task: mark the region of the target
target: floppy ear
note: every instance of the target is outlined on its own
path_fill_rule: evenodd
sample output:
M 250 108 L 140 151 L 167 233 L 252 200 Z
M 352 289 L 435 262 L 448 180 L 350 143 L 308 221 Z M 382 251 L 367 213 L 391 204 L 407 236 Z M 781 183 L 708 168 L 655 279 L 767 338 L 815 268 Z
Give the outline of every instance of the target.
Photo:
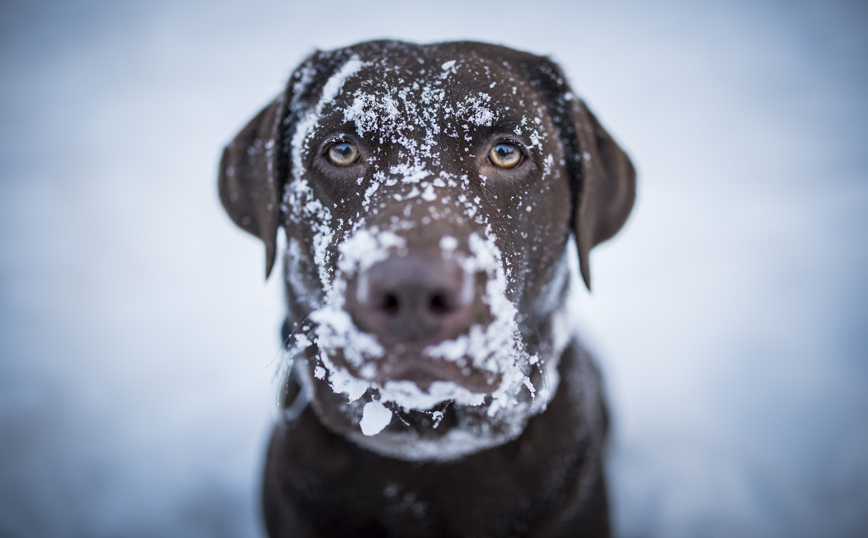
M 224 150 L 220 164 L 219 179 L 219 193 L 223 207 L 238 226 L 261 239 L 266 248 L 266 279 L 269 275 L 275 262 L 277 229 L 280 223 L 280 199 L 286 179 L 287 158 L 283 150 L 284 122 L 287 115 L 288 96 L 286 91 L 257 115 L 235 138 Z
M 593 247 L 615 235 L 630 214 L 635 196 L 635 171 L 629 158 L 605 130 L 583 102 L 572 91 L 558 65 L 547 58 L 530 55 L 522 64 L 531 84 L 539 93 L 550 112 L 564 150 L 566 163 L 569 171 L 573 201 L 573 225 L 583 280 L 589 290 L 591 286 L 589 254 Z
M 582 276 L 586 285 L 590 289 L 589 255 L 591 248 L 615 235 L 626 221 L 632 209 L 635 197 L 635 170 L 629 158 L 601 125 L 582 100 L 572 96 L 570 111 L 581 154 L 575 159 L 581 162 L 581 176 L 578 186 L 578 192 L 574 194 L 574 226 Z
M 219 191 L 222 204 L 229 215 L 238 226 L 261 239 L 266 247 L 266 279 L 270 275 L 276 256 L 276 239 L 282 216 L 281 198 L 289 176 L 289 150 L 286 138 L 292 136 L 296 124 L 337 68 L 345 63 L 353 51 L 340 50 L 331 52 L 314 51 L 292 74 L 283 93 L 251 120 L 224 150 L 219 170 Z

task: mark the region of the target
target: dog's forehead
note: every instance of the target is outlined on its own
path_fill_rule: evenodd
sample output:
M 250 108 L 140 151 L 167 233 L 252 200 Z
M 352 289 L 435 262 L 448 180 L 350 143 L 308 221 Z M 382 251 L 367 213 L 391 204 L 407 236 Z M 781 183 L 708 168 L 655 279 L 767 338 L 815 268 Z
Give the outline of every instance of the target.
M 462 51 L 433 49 L 432 53 L 421 55 L 416 54 L 358 55 L 363 64 L 354 80 L 347 80 L 345 88 L 351 93 L 359 89 L 374 92 L 404 91 L 420 96 L 430 91 L 443 90 L 450 96 L 459 97 L 471 92 L 484 91 L 499 96 L 528 95 L 528 82 L 518 66 L 506 59 Z
M 320 96 L 322 107 L 321 127 L 333 127 L 350 123 L 355 124 L 359 135 L 392 135 L 399 133 L 424 137 L 444 134 L 457 138 L 462 130 L 500 127 L 509 129 L 543 115 L 543 108 L 533 86 L 516 63 L 502 57 L 483 54 L 472 48 L 468 50 L 417 46 L 391 50 L 387 53 L 365 50 L 351 56 L 343 66 L 353 66 L 350 70 L 340 68 L 334 77 L 341 77 L 339 92 Z

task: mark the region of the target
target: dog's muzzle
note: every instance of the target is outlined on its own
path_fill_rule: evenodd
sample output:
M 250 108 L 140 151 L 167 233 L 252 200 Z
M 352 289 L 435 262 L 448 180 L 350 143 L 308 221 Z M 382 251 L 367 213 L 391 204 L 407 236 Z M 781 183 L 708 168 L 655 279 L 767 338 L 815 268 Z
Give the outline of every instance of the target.
M 496 380 L 490 375 L 482 375 L 463 361 L 450 361 L 425 355 L 426 347 L 447 341 L 467 332 L 472 324 L 489 321 L 490 315 L 477 290 L 481 276 L 468 272 L 453 258 L 442 256 L 439 251 L 410 252 L 393 253 L 358 274 L 348 282 L 346 308 L 357 327 L 364 332 L 374 335 L 385 351 L 383 357 L 375 360 L 377 374 L 371 379 L 383 385 L 388 381 L 412 381 L 425 391 L 434 381 L 450 381 L 473 392 L 486 393 L 491 391 Z
M 377 263 L 359 275 L 356 281 L 355 300 L 349 304 L 351 315 L 360 327 L 377 335 L 381 342 L 397 344 L 402 343 L 428 343 L 445 339 L 468 327 L 475 295 L 473 279 L 454 261 L 436 255 L 411 253 L 404 256 L 394 255 L 383 261 Z

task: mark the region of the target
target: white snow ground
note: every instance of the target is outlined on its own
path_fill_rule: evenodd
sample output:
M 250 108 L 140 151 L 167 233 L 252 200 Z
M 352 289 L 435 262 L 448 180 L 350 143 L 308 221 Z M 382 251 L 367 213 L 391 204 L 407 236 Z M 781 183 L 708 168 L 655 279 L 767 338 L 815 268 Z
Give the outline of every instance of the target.
M 604 367 L 615 421 L 610 473 L 617 526 L 624 537 L 852 537 L 868 535 L 868 247 L 868 152 L 868 8 L 859 2 L 567 2 L 415 3 L 245 1 L 57 2 L 10 0 L 0 4 L 0 536 L 260 537 L 256 495 L 272 410 L 281 307 L 279 277 L 263 284 L 264 254 L 258 242 L 234 227 L 223 213 L 216 195 L 216 168 L 221 148 L 246 121 L 278 92 L 293 67 L 314 47 L 331 48 L 381 36 L 427 42 L 470 37 L 555 56 L 576 87 L 632 156 L 639 170 L 639 205 L 622 235 L 593 255 L 594 294 L 585 296 L 586 332 Z

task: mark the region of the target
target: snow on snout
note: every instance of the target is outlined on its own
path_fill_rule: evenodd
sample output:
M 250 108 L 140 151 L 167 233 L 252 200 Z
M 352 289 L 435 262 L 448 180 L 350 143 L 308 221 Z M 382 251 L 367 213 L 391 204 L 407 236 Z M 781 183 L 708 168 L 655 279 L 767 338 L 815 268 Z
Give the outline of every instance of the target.
M 342 379 L 341 388 L 333 385 L 333 389 L 351 395 L 360 395 L 358 385 L 344 379 L 351 374 L 345 372 L 337 373 L 329 357 L 341 352 L 347 362 L 357 369 L 363 369 L 368 359 L 382 357 L 385 351 L 374 335 L 359 330 L 344 307 L 347 284 L 346 278 L 358 272 L 363 273 L 374 264 L 387 258 L 393 249 L 399 252 L 406 247 L 406 240 L 393 232 L 361 229 L 339 245 L 338 272 L 334 277 L 327 293 L 327 300 L 325 305 L 311 313 L 310 319 L 317 324 L 313 341 L 319 349 L 323 365 L 333 373 L 330 380 L 336 376 Z
M 359 330 L 345 309 L 346 277 L 361 273 L 394 252 L 406 250 L 406 239 L 392 232 L 362 229 L 339 245 L 338 274 L 335 278 L 327 304 L 313 312 L 309 318 L 316 323 L 311 340 L 318 346 L 320 367 L 315 376 L 328 381 L 334 392 L 343 393 L 353 402 L 371 389 L 374 400 L 383 404 L 389 402 L 407 410 L 427 410 L 444 401 L 452 401 L 463 405 L 478 406 L 484 403 L 484 395 L 475 393 L 453 382 L 436 382 L 424 391 L 410 382 L 390 381 L 380 385 L 363 372 L 372 372 L 369 361 L 384 356 L 386 351 L 374 335 Z M 528 372 L 537 359 L 526 354 L 519 337 L 515 308 L 506 296 L 506 277 L 499 250 L 494 240 L 474 233 L 469 238 L 469 253 L 457 251 L 458 240 L 448 235 L 441 239 L 441 254 L 456 260 L 465 272 L 468 282 L 474 281 L 473 275 L 484 273 L 488 282 L 480 300 L 489 307 L 493 322 L 474 324 L 465 335 L 424 348 L 422 356 L 454 362 L 461 366 L 490 374 L 492 379 L 499 379 L 488 411 L 491 415 L 516 405 L 518 393 L 529 384 Z M 346 362 L 360 372 L 365 379 L 357 377 L 331 359 L 340 352 Z M 366 431 L 376 429 L 367 422 Z M 385 416 L 381 413 L 369 416 Z

